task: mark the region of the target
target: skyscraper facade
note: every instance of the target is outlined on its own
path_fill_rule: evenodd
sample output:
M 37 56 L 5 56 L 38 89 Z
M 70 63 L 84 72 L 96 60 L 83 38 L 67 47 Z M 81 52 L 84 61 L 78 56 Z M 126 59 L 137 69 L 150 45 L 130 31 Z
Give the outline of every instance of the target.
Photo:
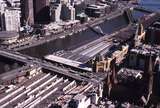
M 22 20 L 21 21 L 24 26 L 27 22 L 29 25 L 35 24 L 34 23 L 34 13 L 33 0 L 21 0 L 21 6 L 22 16 Z
M 5 15 L 5 23 L 6 31 L 17 31 L 18 33 L 20 26 L 20 10 L 18 9 L 13 8 L 15 9 L 10 8 L 12 9 L 8 8 L 10 9 L 6 9 L 5 12 L 4 17 Z
M 48 0 L 21 0 L 22 17 L 22 19 L 23 24 L 26 24 L 27 23 L 31 25 L 36 23 L 37 24 L 44 23 L 48 23 L 50 20 L 50 11 L 49 7 L 50 1 Z
M 33 0 L 34 14 L 35 23 L 48 23 L 50 20 L 50 10 L 49 6 L 50 2 L 49 0 Z

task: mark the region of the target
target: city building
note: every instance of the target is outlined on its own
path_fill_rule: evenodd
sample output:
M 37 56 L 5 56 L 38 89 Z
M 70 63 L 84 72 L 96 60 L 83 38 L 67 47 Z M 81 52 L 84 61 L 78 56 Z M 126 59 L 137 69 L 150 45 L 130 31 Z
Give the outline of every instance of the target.
M 78 19 L 79 19 L 79 17 L 80 15 L 85 13 L 86 3 L 85 5 L 84 1 L 80 0 L 81 1 L 78 0 L 74 2 L 75 14 L 75 18 Z
M 27 25 L 25 24 L 33 25 L 34 23 L 34 13 L 33 0 L 21 0 L 21 9 L 22 15 L 21 13 L 22 18 L 21 16 L 21 21 L 22 25 Z
M 88 5 L 85 10 L 85 13 L 90 17 L 99 17 L 103 16 L 108 13 L 110 13 L 110 6 L 105 4 L 97 4 L 95 5 Z
M 151 55 L 154 65 L 155 68 L 156 64 L 156 58 L 159 57 L 159 52 L 160 54 L 159 49 L 160 49 L 159 46 L 143 45 L 141 45 L 136 47 L 132 49 L 131 48 L 128 58 L 128 64 L 127 62 L 128 67 L 132 68 L 133 69 L 139 69 L 145 71 L 145 72 L 148 71 L 148 70 L 149 66 L 148 68 L 149 62 L 149 58 Z M 159 71 L 159 69 L 154 70 L 157 71 Z
M 0 30 L 5 30 L 5 22 L 4 13 L 5 9 L 7 6 L 6 1 L 2 0 L 1 2 L 0 0 L 0 25 L 1 29 Z
M 60 14 L 62 6 L 62 5 L 58 3 L 54 3 L 54 2 L 50 4 L 50 8 L 51 18 L 51 22 L 60 22 L 61 18 L 60 20 L 61 12 Z
M 38 24 L 45 23 L 49 23 L 50 21 L 50 15 L 49 4 L 50 4 L 49 0 L 40 0 L 42 1 L 36 0 L 21 0 L 21 4 L 22 16 L 22 21 L 23 25 L 30 24 L 28 25 Z
M 62 4 L 61 14 L 60 19 L 64 20 L 62 21 L 75 20 L 75 8 L 71 5 L 68 3 L 66 4 Z
M 6 30 L 7 31 L 16 31 L 18 32 L 21 25 L 20 19 L 21 17 L 20 2 L 20 0 L 12 0 L 8 1 L 2 0 L 0 4 L 0 27 L 2 31 Z
M 7 2 L 10 6 L 15 7 L 20 7 L 21 3 L 19 2 L 22 0 L 7 0 Z
M 5 23 L 5 30 L 8 31 L 17 31 L 18 32 L 20 28 L 21 24 L 20 21 L 20 19 L 21 15 L 20 17 L 21 12 L 19 8 L 6 8 L 5 11 L 4 15 L 5 21 L 4 25 Z
M 0 44 L 4 44 L 7 45 L 13 43 L 17 41 L 19 37 L 19 34 L 17 32 L 11 31 L 0 31 Z
M 69 107 L 70 108 L 76 108 L 74 107 L 79 108 L 88 108 L 89 106 L 90 104 L 91 106 L 91 101 L 89 97 L 88 99 L 85 95 L 79 94 L 77 94 L 72 100 L 71 102 L 70 100 Z
M 155 21 L 157 22 L 153 23 L 154 24 L 150 26 L 147 30 L 147 32 L 145 38 L 145 42 L 151 44 L 155 44 L 160 45 L 160 37 L 159 39 L 160 31 L 160 21 Z
M 51 2 L 50 7 L 51 17 L 51 21 L 55 22 L 66 21 L 72 20 L 73 22 L 75 19 L 75 9 L 73 5 L 71 5 L 71 2 L 66 0 L 67 1 L 55 2 Z
M 39 0 L 41 1 L 37 0 L 33 0 L 34 13 L 34 17 L 35 23 L 40 24 L 41 23 L 45 23 L 43 24 L 48 23 L 50 22 L 50 10 L 49 6 L 50 2 L 49 0 Z
M 136 9 L 132 5 L 122 1 L 112 0 L 28 0 L 0 0 L 1 14 L 1 30 L 9 30 L 0 32 L 0 108 L 6 108 L 10 107 L 21 108 L 134 108 L 155 107 L 159 108 L 160 96 L 160 64 L 159 25 L 160 16 L 156 13 L 149 13 L 148 11 L 136 10 L 136 12 L 140 14 L 145 14 L 145 17 L 136 21 L 133 21 L 132 12 Z M 17 25 L 20 21 L 21 18 L 21 27 Z M 20 31 L 13 30 L 12 29 L 20 28 Z M 17 17 L 20 13 L 22 18 Z M 19 14 L 15 13 L 19 9 Z

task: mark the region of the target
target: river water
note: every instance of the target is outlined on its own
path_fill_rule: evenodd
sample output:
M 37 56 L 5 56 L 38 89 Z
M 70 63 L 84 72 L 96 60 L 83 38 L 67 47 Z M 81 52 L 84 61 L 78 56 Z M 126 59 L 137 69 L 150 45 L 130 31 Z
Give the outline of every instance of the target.
M 45 55 L 50 54 L 57 51 L 62 50 L 72 50 L 78 48 L 80 46 L 90 42 L 99 38 L 101 37 L 90 29 L 88 29 L 78 33 L 76 34 L 72 34 L 74 35 L 70 37 L 69 35 L 68 37 L 61 39 L 57 39 L 50 42 L 49 42 L 39 45 L 25 49 L 21 50 L 20 52 L 24 54 L 29 55 L 33 57 L 39 58 L 43 58 Z M 111 20 L 112 21 L 106 21 L 100 24 L 99 25 L 105 34 L 111 34 L 111 33 L 116 31 L 127 26 L 129 22 L 128 21 L 124 15 L 123 15 L 121 16 L 120 16 Z M 156 11 L 160 11 L 160 0 L 140 0 L 139 3 L 139 5 L 148 9 L 154 10 Z M 137 19 L 142 16 L 143 16 L 144 13 L 136 11 L 137 12 L 133 13 L 136 19 L 137 17 Z
M 160 11 L 160 0 L 139 0 L 140 7 L 141 6 L 155 11 Z
M 59 50 L 63 50 L 74 49 L 78 47 L 94 40 L 100 38 L 98 35 L 89 29 L 86 30 L 80 33 L 74 34 L 71 39 L 71 37 L 67 37 L 63 39 L 58 39 L 51 42 L 46 43 L 44 44 L 29 48 L 22 50 L 21 53 L 29 55 L 34 57 L 41 58 L 46 55 L 54 52 Z M 106 34 L 110 34 L 110 33 L 120 29 L 128 25 L 126 24 L 128 23 L 125 17 L 124 16 L 120 16 L 120 17 L 113 19 L 111 20 L 113 21 L 106 21 L 103 23 L 99 25 Z M 141 6 L 154 10 L 160 10 L 160 0 L 139 0 L 140 7 Z M 140 19 L 138 18 L 144 15 L 142 14 L 147 14 L 141 12 L 135 11 L 135 13 L 133 12 L 134 15 L 132 16 L 135 16 L 135 19 Z
M 39 45 L 25 49 L 20 51 L 21 53 L 26 54 L 30 56 L 38 58 L 42 58 L 46 55 L 51 54 L 57 51 L 64 50 L 66 51 L 75 49 L 90 42 L 102 37 L 103 36 L 101 36 L 90 29 L 89 28 L 81 32 L 73 34 L 72 36 L 66 36 L 66 37 L 61 39 L 61 38 Z M 129 21 L 126 15 L 124 14 L 122 15 L 121 15 L 108 21 L 109 20 L 104 21 L 104 22 L 97 25 L 95 26 L 99 26 L 105 34 L 110 34 L 121 29 L 125 27 L 129 24 Z

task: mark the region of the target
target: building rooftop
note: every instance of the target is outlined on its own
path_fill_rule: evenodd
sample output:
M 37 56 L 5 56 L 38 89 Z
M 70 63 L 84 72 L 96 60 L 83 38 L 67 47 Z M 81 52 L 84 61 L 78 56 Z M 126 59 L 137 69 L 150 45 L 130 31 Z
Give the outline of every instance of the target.
M 139 45 L 141 46 L 137 46 L 136 48 L 131 49 L 131 53 L 132 52 L 144 55 L 150 55 L 151 54 L 159 56 L 160 52 L 160 46 L 156 45 L 153 46 L 149 45 Z
M 140 70 L 129 69 L 127 68 L 123 68 L 119 70 L 117 74 L 118 74 L 118 78 L 116 78 L 120 81 L 126 81 L 124 80 L 130 81 L 134 81 L 134 79 L 139 79 L 137 78 L 141 79 L 143 76 L 142 75 L 144 72 Z
M 3 39 L 7 39 L 18 38 L 19 36 L 19 34 L 17 32 L 13 31 L 1 31 L 0 34 L 0 39 L 5 40 Z
M 82 94 L 77 94 L 73 99 L 77 100 L 81 100 L 86 98 L 86 96 Z

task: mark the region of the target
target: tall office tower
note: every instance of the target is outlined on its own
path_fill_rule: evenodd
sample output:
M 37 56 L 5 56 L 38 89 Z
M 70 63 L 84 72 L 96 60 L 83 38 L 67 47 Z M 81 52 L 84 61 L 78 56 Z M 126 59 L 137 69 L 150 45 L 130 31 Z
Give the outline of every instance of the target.
M 35 23 L 39 23 L 37 24 L 42 23 L 49 23 L 50 21 L 50 7 L 49 9 L 50 0 L 33 0 L 33 5 L 34 3 L 33 7 L 34 5 L 34 14 L 35 18 L 34 16 L 35 20 Z
M 62 20 L 62 21 L 75 20 L 75 10 L 74 5 L 71 5 L 71 1 L 73 4 L 74 0 L 55 0 L 57 1 L 52 1 L 50 7 L 51 21 L 56 22 L 58 22 Z
M 61 14 L 60 18 L 64 21 L 71 20 L 75 20 L 75 8 L 71 5 L 68 3 L 69 4 L 64 4 L 62 5 Z
M 29 25 L 35 24 L 34 23 L 34 11 L 33 4 L 33 0 L 21 0 L 21 5 L 22 17 L 21 21 L 24 26 L 27 22 Z
M 6 8 L 4 13 L 5 27 L 6 31 L 17 31 L 18 33 L 20 26 L 20 16 L 21 12 L 19 8 Z
M 0 0 L 0 32 L 1 30 L 4 31 L 5 29 L 5 19 L 4 21 L 5 17 L 4 19 L 4 13 L 5 9 L 7 6 L 6 1 L 2 0 Z
M 74 1 L 75 14 L 76 19 L 80 19 L 79 18 L 80 15 L 85 13 L 85 10 L 86 6 L 84 2 L 85 1 L 80 0 L 75 2 Z
M 57 1 L 61 1 L 62 4 L 67 4 L 74 5 L 72 4 L 76 1 L 74 0 L 59 0 Z
M 50 5 L 51 19 L 52 22 L 60 22 L 60 18 L 62 5 L 58 3 L 54 3 Z

